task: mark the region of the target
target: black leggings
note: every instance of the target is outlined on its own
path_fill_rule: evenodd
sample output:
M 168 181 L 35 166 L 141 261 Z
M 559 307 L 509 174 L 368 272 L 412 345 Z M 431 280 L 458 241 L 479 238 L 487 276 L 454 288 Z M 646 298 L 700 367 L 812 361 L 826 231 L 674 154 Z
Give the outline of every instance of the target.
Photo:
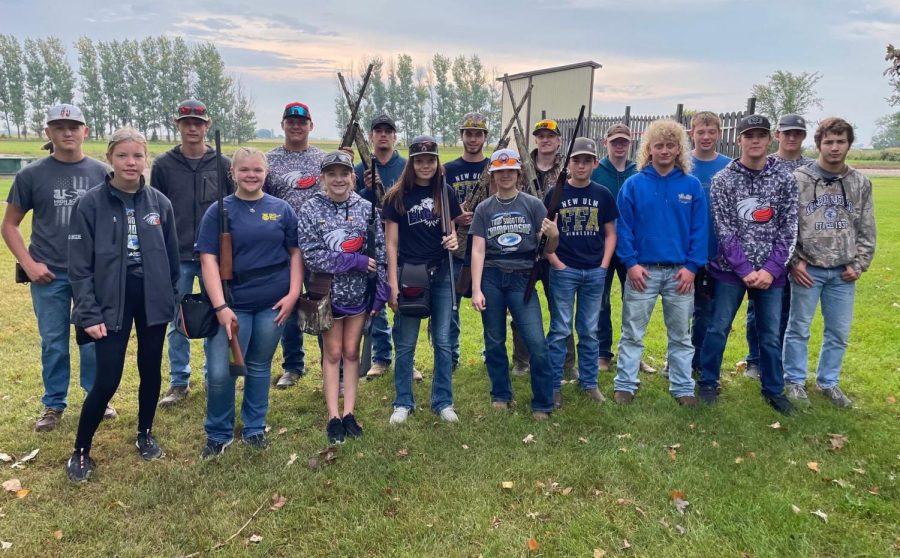
M 128 274 L 126 281 L 122 330 L 115 332 L 109 330 L 107 336 L 96 342 L 97 374 L 93 387 L 86 397 L 80 417 L 76 439 L 75 448 L 89 450 L 93 436 L 101 421 L 107 405 L 117 390 L 122 377 L 126 352 L 133 322 L 136 330 L 138 344 L 137 351 L 137 364 L 140 378 L 139 391 L 138 432 L 149 430 L 152 426 L 161 385 L 161 369 L 162 353 L 167 323 L 151 326 L 146 325 L 143 278 Z

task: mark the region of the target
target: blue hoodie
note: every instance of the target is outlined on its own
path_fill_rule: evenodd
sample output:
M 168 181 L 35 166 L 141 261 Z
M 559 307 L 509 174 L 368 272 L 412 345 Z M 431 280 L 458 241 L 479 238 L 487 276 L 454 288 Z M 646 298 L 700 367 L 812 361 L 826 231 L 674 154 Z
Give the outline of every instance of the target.
M 376 169 L 384 187 L 385 194 L 389 190 L 400 177 L 407 161 L 395 150 L 386 164 L 382 165 L 380 161 L 377 162 Z M 361 161 L 355 165 L 354 170 L 356 178 L 356 192 L 364 199 L 370 202 L 374 202 L 374 196 L 371 190 L 365 187 L 364 177 L 365 167 Z
M 684 173 L 677 167 L 665 176 L 660 176 L 652 165 L 648 165 L 637 174 L 627 179 L 618 194 L 617 202 L 620 214 L 617 224 L 618 241 L 616 254 L 627 268 L 640 264 L 662 263 L 681 264 L 694 273 L 707 262 L 708 209 L 706 196 L 698 179 Z
M 593 172 L 591 176 L 591 180 L 605 186 L 610 192 L 615 199 L 621 187 L 626 179 L 637 173 L 636 163 L 630 160 L 626 161 L 626 165 L 624 170 L 620 172 L 613 165 L 607 155 L 600 160 L 598 167 Z

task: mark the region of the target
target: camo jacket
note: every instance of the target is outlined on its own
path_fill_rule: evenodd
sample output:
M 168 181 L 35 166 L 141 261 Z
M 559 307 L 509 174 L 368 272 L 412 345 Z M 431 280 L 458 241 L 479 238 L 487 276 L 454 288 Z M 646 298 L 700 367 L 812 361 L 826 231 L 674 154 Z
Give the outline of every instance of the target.
M 817 267 L 835 267 L 850 264 L 860 274 L 869 268 L 874 255 L 876 232 L 871 182 L 862 173 L 848 166 L 846 171 L 836 179 L 826 180 L 813 167 L 801 167 L 794 172 L 799 191 L 799 223 L 797 245 L 792 261 L 801 259 Z
M 351 316 L 364 310 L 367 300 L 367 227 L 372 205 L 353 191 L 346 202 L 334 202 L 323 191 L 317 191 L 304 205 L 298 215 L 298 242 L 306 268 L 312 271 L 332 274 L 332 306 L 335 311 Z M 389 288 L 386 276 L 386 255 L 383 228 L 377 210 L 375 215 L 376 247 L 376 257 L 378 277 L 374 310 L 380 310 L 388 299 Z

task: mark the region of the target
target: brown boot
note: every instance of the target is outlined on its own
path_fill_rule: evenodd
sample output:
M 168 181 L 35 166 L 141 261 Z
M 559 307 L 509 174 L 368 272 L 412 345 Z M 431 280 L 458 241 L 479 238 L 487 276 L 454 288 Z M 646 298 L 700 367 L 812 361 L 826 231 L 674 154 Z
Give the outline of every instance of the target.
M 585 394 L 586 394 L 591 398 L 596 401 L 601 403 L 606 401 L 605 397 L 599 389 L 599 388 L 595 387 L 590 389 L 584 390 Z
M 604 357 L 599 357 L 598 362 L 598 371 L 605 372 L 610 370 L 611 362 L 610 358 Z
M 615 402 L 619 404 L 626 405 L 631 404 L 634 399 L 634 395 L 632 393 L 625 391 L 614 391 L 614 398 Z
M 36 422 L 34 426 L 34 432 L 48 432 L 54 430 L 60 421 L 63 414 L 63 410 L 54 409 L 49 407 L 45 408 L 40 418 Z
M 688 407 L 692 408 L 697 406 L 697 401 L 696 396 L 690 395 L 688 396 L 683 396 L 675 398 L 679 405 Z
M 505 401 L 493 401 L 492 404 L 492 408 L 496 410 L 505 410 L 509 409 L 509 403 Z
M 534 410 L 533 415 L 534 420 L 539 421 L 544 421 L 549 419 L 550 418 L 550 414 L 546 412 L 540 411 L 535 411 Z

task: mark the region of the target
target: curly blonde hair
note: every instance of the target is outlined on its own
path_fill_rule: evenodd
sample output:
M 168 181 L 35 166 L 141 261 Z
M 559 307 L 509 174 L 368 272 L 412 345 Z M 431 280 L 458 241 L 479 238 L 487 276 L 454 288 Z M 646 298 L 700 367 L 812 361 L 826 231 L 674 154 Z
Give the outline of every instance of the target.
M 670 119 L 663 119 L 652 122 L 648 128 L 643 132 L 637 157 L 637 167 L 640 171 L 651 163 L 650 145 L 659 141 L 673 141 L 678 144 L 680 152 L 676 159 L 675 164 L 684 174 L 690 174 L 692 167 L 690 155 L 690 144 L 686 130 L 682 125 Z

